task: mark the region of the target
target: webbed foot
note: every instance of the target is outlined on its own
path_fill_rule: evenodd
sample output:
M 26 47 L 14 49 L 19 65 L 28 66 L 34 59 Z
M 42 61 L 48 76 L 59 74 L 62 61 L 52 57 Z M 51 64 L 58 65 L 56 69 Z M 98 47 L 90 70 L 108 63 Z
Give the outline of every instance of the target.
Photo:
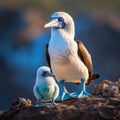
M 72 96 L 70 97 L 77 98 L 82 98 L 91 96 L 91 94 L 90 94 L 84 90 L 76 92 L 69 94 Z
M 81 86 L 82 90 L 80 90 L 77 92 L 71 93 L 71 95 L 70 93 L 71 97 L 76 98 L 82 98 L 91 96 L 91 94 L 90 94 L 86 91 L 85 84 L 85 80 L 82 80 L 82 85 Z
M 73 97 L 70 96 L 70 94 L 66 89 L 64 83 L 64 81 L 60 81 L 59 84 L 60 91 L 59 95 L 55 101 L 62 101 L 67 100 Z
M 44 107 L 46 105 L 44 103 L 40 102 L 38 104 L 33 107 L 37 108 Z

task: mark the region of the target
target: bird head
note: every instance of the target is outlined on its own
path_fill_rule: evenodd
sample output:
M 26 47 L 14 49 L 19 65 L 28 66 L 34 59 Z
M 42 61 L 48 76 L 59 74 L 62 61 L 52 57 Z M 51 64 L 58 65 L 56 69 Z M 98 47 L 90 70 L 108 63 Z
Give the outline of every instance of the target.
M 51 21 L 43 26 L 46 28 L 49 28 L 50 27 L 54 30 L 60 31 L 64 31 L 66 33 L 71 37 L 74 38 L 74 30 L 75 32 L 74 27 L 74 23 L 72 18 L 68 13 L 64 12 L 56 12 L 52 14 L 51 17 Z
M 54 77 L 54 76 L 51 72 L 49 67 L 45 66 L 41 66 L 43 67 L 38 68 L 37 72 L 37 76 L 40 77 Z

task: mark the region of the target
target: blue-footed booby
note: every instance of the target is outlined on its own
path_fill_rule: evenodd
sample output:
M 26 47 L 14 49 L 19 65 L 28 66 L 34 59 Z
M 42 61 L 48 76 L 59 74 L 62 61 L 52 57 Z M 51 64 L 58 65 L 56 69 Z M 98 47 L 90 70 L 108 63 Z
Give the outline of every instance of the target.
M 65 100 L 70 98 L 71 97 L 76 98 L 80 98 L 90 96 L 90 94 L 86 91 L 85 84 L 88 85 L 93 82 L 91 81 L 100 77 L 99 76 L 98 74 L 93 74 L 93 68 L 91 56 L 81 41 L 75 41 L 74 39 L 75 33 L 74 22 L 71 16 L 68 14 L 64 12 L 54 12 L 51 17 L 51 21 L 43 26 L 46 28 L 52 27 L 51 28 L 51 37 L 49 43 L 49 45 L 47 45 L 47 49 L 46 54 L 49 66 L 51 67 L 52 71 L 57 79 L 58 81 L 62 81 L 62 86 L 61 84 L 60 90 L 61 96 L 58 96 L 62 99 L 60 100 Z M 80 84 L 82 79 L 82 90 L 72 93 L 68 93 L 63 83 L 64 83 L 63 80 L 66 82 L 72 82 L 78 84 Z
M 52 101 L 51 104 L 55 104 L 55 102 L 54 102 L 57 97 L 58 97 L 59 93 L 59 89 L 58 85 L 55 80 L 54 77 L 54 76 L 51 72 L 49 67 L 45 66 L 41 66 L 43 67 L 39 67 L 37 71 L 36 80 L 35 84 L 33 88 L 33 92 L 34 94 L 37 99 L 38 101 L 39 99 L 39 104 L 34 106 L 37 107 L 43 107 L 44 105 L 43 101 L 44 102 L 47 102 Z

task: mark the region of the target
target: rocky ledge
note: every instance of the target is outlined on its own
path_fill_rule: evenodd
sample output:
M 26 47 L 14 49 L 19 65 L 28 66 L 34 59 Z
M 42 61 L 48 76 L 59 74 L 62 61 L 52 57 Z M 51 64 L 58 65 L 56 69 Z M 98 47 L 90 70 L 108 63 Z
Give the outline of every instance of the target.
M 70 100 L 59 103 L 56 104 L 58 105 L 52 105 L 48 104 L 44 107 L 40 108 L 35 108 L 32 103 L 31 100 L 23 98 L 17 98 L 11 105 L 10 109 L 7 111 L 1 111 L 0 114 L 0 120 L 109 120 L 120 120 L 120 98 L 119 93 L 120 91 L 118 83 L 116 83 L 113 85 L 111 82 L 107 81 L 102 81 L 104 82 L 99 85 L 97 85 L 93 91 L 93 95 L 90 97 L 78 99 L 70 99 Z M 118 86 L 117 89 L 115 86 Z M 116 92 L 117 90 L 118 92 L 118 93 Z

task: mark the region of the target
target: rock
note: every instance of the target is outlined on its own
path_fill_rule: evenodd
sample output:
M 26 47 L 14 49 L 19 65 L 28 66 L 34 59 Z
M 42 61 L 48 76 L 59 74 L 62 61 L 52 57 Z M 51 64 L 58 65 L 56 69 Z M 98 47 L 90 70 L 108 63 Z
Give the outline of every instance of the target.
M 104 97 L 116 97 L 120 98 L 120 79 L 117 80 L 119 81 L 114 82 L 108 81 L 110 80 L 105 80 L 100 84 L 96 85 L 93 91 L 93 95 L 102 95 Z
M 19 98 L 15 99 L 11 105 L 10 110 L 14 110 L 19 109 L 25 107 L 33 105 L 32 104 L 30 99 L 28 99 L 17 97 Z
M 0 117 L 0 120 L 109 120 L 119 120 L 120 118 L 120 99 L 111 97 L 109 98 L 98 96 L 92 96 L 90 97 L 78 99 L 71 99 L 67 101 L 65 101 L 61 103 L 57 103 L 57 105 L 54 105 L 46 104 L 46 106 L 41 108 L 35 108 L 32 104 L 30 105 L 18 107 L 12 107 L 7 111 L 3 113 Z M 23 101 L 26 100 L 25 98 Z M 13 103 L 12 105 L 14 106 Z M 10 109 L 13 108 L 15 109 Z
M 0 111 L 0 116 L 5 112 L 1 111 Z
M 35 108 L 31 101 L 31 100 L 23 98 L 18 97 L 17 99 L 13 101 L 9 110 L 2 112 L 4 111 L 0 111 L 0 120 L 120 120 L 120 79 L 116 82 L 112 82 L 108 80 L 104 80 L 101 84 L 96 85 L 93 91 L 93 95 L 90 97 L 83 98 L 79 99 L 71 99 L 67 101 L 64 101 L 60 103 L 57 103 L 57 105 L 52 105 L 48 103 L 47 103 L 45 107 L 37 108 Z

